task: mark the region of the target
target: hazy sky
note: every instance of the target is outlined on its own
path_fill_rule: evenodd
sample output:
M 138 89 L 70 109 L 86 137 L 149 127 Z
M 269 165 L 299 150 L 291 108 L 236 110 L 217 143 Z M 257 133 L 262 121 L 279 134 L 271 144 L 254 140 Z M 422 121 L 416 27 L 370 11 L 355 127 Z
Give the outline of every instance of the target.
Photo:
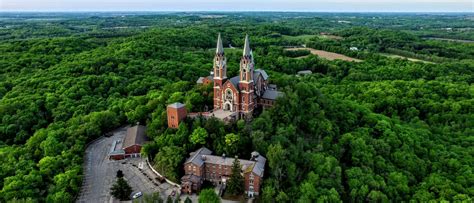
M 358 12 L 369 11 L 412 12 L 414 11 L 427 12 L 474 12 L 474 0 L 0 0 L 0 11 L 19 11 L 23 10 L 32 11 L 354 11 Z

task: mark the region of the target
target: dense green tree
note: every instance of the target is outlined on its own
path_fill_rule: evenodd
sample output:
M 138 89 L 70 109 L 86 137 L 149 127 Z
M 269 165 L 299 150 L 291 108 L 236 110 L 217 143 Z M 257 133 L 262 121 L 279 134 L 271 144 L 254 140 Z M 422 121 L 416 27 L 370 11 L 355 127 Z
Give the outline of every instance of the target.
M 227 154 L 236 154 L 237 152 L 238 147 L 240 139 L 241 138 L 237 135 L 233 133 L 228 133 L 230 134 L 225 135 L 225 138 L 226 150 L 225 150 Z
M 178 175 L 176 169 L 181 164 L 184 159 L 184 151 L 182 148 L 175 146 L 166 146 L 162 148 L 159 151 L 156 155 L 154 159 L 154 168 L 155 168 L 161 173 L 168 178 L 172 180 L 176 180 L 178 179 Z
M 207 136 L 208 138 L 208 134 L 207 131 L 203 128 L 200 127 L 196 128 L 190 136 L 190 142 L 194 144 L 204 145 L 206 142 Z
M 207 188 L 209 189 L 204 189 L 199 193 L 198 202 L 201 203 L 217 203 L 221 202 L 220 198 L 218 196 L 212 188 Z
M 286 157 L 286 153 L 280 144 L 276 144 L 278 145 L 271 145 L 269 146 L 267 156 L 270 169 L 272 173 L 275 177 L 277 180 L 277 182 L 281 182 L 285 176 L 285 164 L 287 159 Z M 279 184 L 277 184 L 277 185 L 279 189 Z
M 131 186 L 127 183 L 123 177 L 119 178 L 118 177 L 116 181 L 114 184 L 111 188 L 111 195 L 116 198 L 122 201 L 126 200 L 130 200 L 130 196 L 132 192 L 132 190 Z

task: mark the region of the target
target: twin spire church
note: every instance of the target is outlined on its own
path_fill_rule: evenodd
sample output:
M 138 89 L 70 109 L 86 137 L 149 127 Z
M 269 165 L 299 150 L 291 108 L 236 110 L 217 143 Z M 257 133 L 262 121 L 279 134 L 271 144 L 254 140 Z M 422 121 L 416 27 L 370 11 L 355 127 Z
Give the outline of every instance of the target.
M 255 65 L 252 51 L 250 47 L 248 34 L 245 38 L 245 42 L 243 50 L 243 54 L 240 61 L 240 68 L 239 75 L 229 78 L 227 74 L 227 63 L 222 42 L 221 34 L 218 35 L 217 46 L 215 55 L 213 69 L 209 77 L 199 79 L 198 83 L 203 81 L 203 79 L 212 80 L 214 91 L 214 99 L 213 97 L 214 108 L 213 112 L 215 116 L 224 119 L 228 117 L 233 117 L 234 119 L 243 118 L 250 118 L 256 108 L 261 107 L 265 108 L 273 105 L 277 97 L 281 96 L 283 94 L 277 90 L 275 85 L 268 84 L 268 75 L 263 69 L 255 69 Z

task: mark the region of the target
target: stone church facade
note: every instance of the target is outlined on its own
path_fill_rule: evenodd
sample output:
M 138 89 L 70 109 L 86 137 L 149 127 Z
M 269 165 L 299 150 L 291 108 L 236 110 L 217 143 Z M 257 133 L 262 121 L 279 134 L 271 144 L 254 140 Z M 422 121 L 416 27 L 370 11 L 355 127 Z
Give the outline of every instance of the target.
M 251 48 L 250 50 L 249 38 L 247 34 L 245 38 L 245 44 L 243 50 L 243 54 L 240 61 L 239 75 L 234 77 L 228 78 L 227 73 L 227 61 L 224 52 L 221 35 L 219 34 L 217 42 L 217 47 L 214 59 L 213 71 L 211 75 L 213 80 L 214 96 L 213 100 L 214 106 L 214 111 L 219 110 L 233 112 L 240 118 L 251 117 L 254 109 L 260 106 L 264 108 L 267 107 L 272 106 L 277 98 L 283 94 L 277 90 L 275 85 L 269 85 L 268 80 L 269 76 L 263 69 L 255 69 L 255 64 Z

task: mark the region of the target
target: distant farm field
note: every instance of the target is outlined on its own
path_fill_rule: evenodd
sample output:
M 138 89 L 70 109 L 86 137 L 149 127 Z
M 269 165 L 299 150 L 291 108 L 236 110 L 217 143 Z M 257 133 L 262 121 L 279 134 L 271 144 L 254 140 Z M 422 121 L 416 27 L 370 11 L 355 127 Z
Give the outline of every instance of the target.
M 320 50 L 318 50 L 311 48 L 288 48 L 284 50 L 288 50 L 291 51 L 304 50 L 308 50 L 312 53 L 310 54 L 316 55 L 320 57 L 324 58 L 328 60 L 335 60 L 337 59 L 347 61 L 357 62 L 361 62 L 362 60 L 357 59 L 340 54 L 337 53 Z M 302 57 L 306 57 L 308 56 L 304 56 Z
M 319 36 L 317 35 L 302 35 L 294 36 L 286 35 L 282 35 L 282 38 L 286 40 L 302 40 L 306 41 L 312 38 L 317 37 Z
M 342 40 L 343 38 L 339 36 L 327 34 L 321 34 L 317 35 L 302 35 L 294 36 L 286 35 L 282 35 L 283 38 L 287 40 L 302 40 L 306 41 L 316 37 L 323 39 L 338 40 Z
M 321 38 L 336 40 L 341 40 L 344 38 L 339 36 L 328 34 L 321 34 L 320 37 Z
M 406 59 L 410 61 L 417 62 L 432 63 L 434 62 L 432 62 L 419 59 L 411 58 L 398 55 L 386 53 L 382 53 L 381 55 L 392 58 L 397 58 Z
M 443 38 L 431 37 L 427 37 L 423 39 L 436 40 L 447 41 L 454 42 L 469 43 L 474 43 L 474 41 L 470 40 L 453 39 L 447 38 Z

